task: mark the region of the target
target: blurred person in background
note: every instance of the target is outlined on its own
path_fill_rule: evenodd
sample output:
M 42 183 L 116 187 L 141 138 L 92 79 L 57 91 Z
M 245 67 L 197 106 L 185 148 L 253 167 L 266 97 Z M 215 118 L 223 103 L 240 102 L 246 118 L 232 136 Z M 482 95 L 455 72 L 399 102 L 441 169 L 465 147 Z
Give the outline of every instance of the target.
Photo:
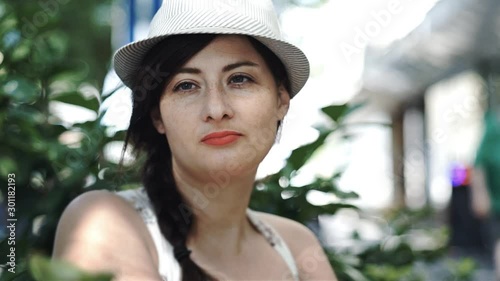
M 500 113 L 490 110 L 485 113 L 485 129 L 477 154 L 471 182 L 472 198 L 472 208 L 477 217 L 483 219 L 487 223 L 489 239 L 490 239 L 493 252 L 493 257 L 497 281 L 500 280 Z
M 106 271 L 114 273 L 117 281 L 134 280 L 167 280 L 171 281 L 228 280 L 336 280 L 328 259 L 314 234 L 304 226 L 288 219 L 247 209 L 254 184 L 257 168 L 274 143 L 292 98 L 302 88 L 309 76 L 309 64 L 302 50 L 282 40 L 271 0 L 208 1 L 204 0 L 171 0 L 164 2 L 151 24 L 148 38 L 124 46 L 115 55 L 114 61 L 117 74 L 132 91 L 133 109 L 124 149 L 130 144 L 138 156 L 144 157 L 141 188 L 117 192 L 93 191 L 82 194 L 67 207 L 58 225 L 53 257 L 66 260 L 88 271 Z
M 459 163 L 453 163 L 451 171 L 452 194 L 449 209 L 449 220 L 451 229 L 449 243 L 458 253 L 463 252 L 469 255 L 482 255 L 485 251 L 485 244 L 483 232 L 477 230 L 483 228 L 482 220 L 478 218 L 473 212 L 471 206 L 471 188 L 470 177 L 473 169 L 470 165 Z

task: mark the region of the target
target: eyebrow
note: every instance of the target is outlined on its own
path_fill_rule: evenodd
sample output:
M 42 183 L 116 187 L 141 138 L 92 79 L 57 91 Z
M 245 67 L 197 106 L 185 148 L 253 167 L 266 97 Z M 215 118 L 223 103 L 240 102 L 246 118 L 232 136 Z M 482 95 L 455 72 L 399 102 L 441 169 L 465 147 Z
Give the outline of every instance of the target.
M 224 67 L 222 71 L 225 72 L 227 72 L 242 66 L 245 66 L 258 67 L 259 65 L 253 62 L 249 61 L 241 61 L 236 63 L 230 64 Z
M 256 67 L 260 66 L 258 64 L 250 61 L 242 61 L 240 62 L 239 62 L 231 64 L 224 66 L 222 70 L 223 72 L 227 72 L 242 66 L 247 66 Z M 177 73 L 200 74 L 201 72 L 201 70 L 197 68 L 185 67 L 180 69 L 179 70 Z

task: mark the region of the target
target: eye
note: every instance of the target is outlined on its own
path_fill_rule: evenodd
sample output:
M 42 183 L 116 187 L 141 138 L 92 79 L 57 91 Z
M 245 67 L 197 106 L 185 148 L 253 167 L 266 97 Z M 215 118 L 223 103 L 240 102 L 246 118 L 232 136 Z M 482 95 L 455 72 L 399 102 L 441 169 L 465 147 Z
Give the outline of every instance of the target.
M 173 90 L 176 91 L 187 91 L 194 90 L 196 86 L 196 85 L 190 82 L 182 82 L 175 86 Z
M 232 83 L 237 84 L 242 84 L 246 82 L 250 82 L 253 81 L 251 78 L 245 75 L 239 74 L 232 76 L 229 81 Z

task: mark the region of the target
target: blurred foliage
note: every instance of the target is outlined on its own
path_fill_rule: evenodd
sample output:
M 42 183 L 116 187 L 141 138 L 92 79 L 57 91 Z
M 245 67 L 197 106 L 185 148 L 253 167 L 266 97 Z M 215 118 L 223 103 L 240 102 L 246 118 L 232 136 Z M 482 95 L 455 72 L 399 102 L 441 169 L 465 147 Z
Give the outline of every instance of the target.
M 303 223 L 306 223 L 322 214 L 334 214 L 339 210 L 343 208 L 358 208 L 355 206 L 345 202 L 349 199 L 354 199 L 359 197 L 353 192 L 345 192 L 339 189 L 335 181 L 342 175 L 341 171 L 334 173 L 330 178 L 316 178 L 312 183 L 301 186 L 296 186 L 292 184 L 293 178 L 297 176 L 298 172 L 308 161 L 323 145 L 328 137 L 341 127 L 332 124 L 332 128 L 324 127 L 317 127 L 319 134 L 318 138 L 311 143 L 302 146 L 294 150 L 288 158 L 284 166 L 280 171 L 257 182 L 254 191 L 250 205 L 251 208 L 262 211 L 281 215 Z M 307 195 L 311 190 L 333 195 L 342 201 L 319 206 L 313 205 L 307 200 Z M 346 113 L 354 110 L 345 105 L 335 105 L 322 109 L 334 123 L 339 121 Z
M 316 221 L 320 215 L 334 216 L 340 209 L 349 209 L 357 212 L 363 221 L 376 225 L 383 238 L 379 240 L 372 241 L 364 239 L 355 231 L 352 235 L 351 247 L 340 249 L 325 248 L 339 280 L 346 281 L 416 281 L 425 280 L 423 276 L 415 266 L 416 262 L 433 262 L 443 257 L 447 249 L 448 234 L 446 228 L 429 228 L 423 223 L 433 215 L 432 210 L 428 209 L 417 210 L 401 209 L 393 210 L 384 215 L 383 219 L 366 216 L 352 201 L 358 197 L 357 193 L 344 191 L 338 187 L 337 182 L 342 174 L 342 170 L 336 172 L 328 178 L 316 178 L 309 184 L 301 186 L 295 186 L 291 184 L 299 173 L 301 168 L 319 151 L 329 137 L 334 134 L 344 134 L 344 128 L 358 124 L 351 124 L 347 125 L 343 122 L 348 115 L 360 108 L 362 104 L 352 106 L 342 105 L 334 105 L 322 108 L 322 112 L 328 116 L 331 122 L 329 126 L 318 127 L 319 137 L 313 142 L 293 150 L 284 167 L 277 173 L 257 182 L 250 206 L 255 209 L 284 216 L 308 225 Z M 306 199 L 308 194 L 311 190 L 322 192 L 326 195 L 332 195 L 336 200 L 328 204 L 317 206 L 312 204 Z M 429 241 L 434 246 L 429 249 L 418 249 L 412 241 L 416 235 Z
M 60 261 L 50 260 L 42 256 L 32 256 L 30 262 L 30 270 L 35 280 L 40 281 L 50 280 L 53 281 L 111 281 L 114 276 L 111 274 L 89 274 L 82 271 L 70 264 L 65 262 Z
M 412 281 L 425 280 L 420 269 L 415 266 L 417 262 L 432 263 L 443 257 L 447 250 L 448 233 L 446 228 L 426 228 L 422 222 L 432 214 L 431 210 L 420 210 L 416 211 L 403 209 L 397 209 L 386 215 L 384 220 L 375 220 L 371 218 L 365 218 L 373 223 L 377 222 L 378 229 L 382 234 L 383 239 L 372 241 L 363 240 L 358 233 L 353 233 L 353 240 L 351 244 L 355 245 L 336 252 L 330 250 L 330 257 L 333 264 L 340 268 L 345 268 L 337 273 L 340 280 L 354 280 L 392 281 L 401 280 Z M 416 238 L 429 240 L 431 247 L 423 248 L 414 243 Z
M 458 261 L 449 261 L 448 264 L 448 268 L 450 269 L 450 273 L 446 278 L 447 281 L 463 281 L 472 280 L 474 271 L 477 266 L 476 262 L 470 258 L 466 258 Z
M 118 183 L 106 180 L 102 170 L 116 166 L 101 157 L 105 145 L 114 140 L 115 135 L 106 133 L 106 128 L 100 124 L 103 113 L 98 111 L 101 100 L 99 93 L 109 66 L 111 53 L 109 24 L 96 20 L 96 10 L 107 10 L 112 1 L 94 0 L 80 1 L 32 1 L 5 0 L 0 3 L 0 180 L 6 184 L 8 174 L 15 174 L 15 207 L 16 229 L 15 252 L 16 266 L 15 275 L 5 271 L 0 280 L 33 280 L 28 271 L 28 257 L 33 254 L 51 255 L 56 225 L 61 214 L 70 201 L 82 192 L 92 189 L 114 188 Z M 58 102 L 85 108 L 97 116 L 94 120 L 82 123 L 70 124 L 59 119 L 54 112 L 54 107 Z M 7 253 L 12 244 L 8 246 L 6 228 L 2 226 L 1 233 L 0 253 Z M 6 217 L 7 184 L 0 187 L 2 195 L 2 222 Z M 43 263 L 35 263 L 32 268 L 43 268 Z M 5 264 L 6 255 L 0 258 L 0 263 Z
M 100 105 L 108 95 L 99 95 L 108 67 L 111 55 L 109 22 L 103 22 L 102 14 L 110 10 L 111 0 L 64 1 L 32 2 L 13 0 L 4 0 L 0 5 L 0 181 L 7 182 L 8 173 L 15 173 L 16 189 L 16 274 L 4 272 L 0 280 L 73 280 L 98 281 L 111 280 L 109 275 L 90 275 L 59 261 L 51 261 L 45 257 L 51 255 L 57 222 L 64 209 L 72 199 L 84 192 L 94 189 L 107 189 L 112 190 L 132 188 L 138 185 L 138 176 L 133 167 L 124 171 L 103 156 L 103 151 L 110 142 L 123 140 L 125 132 L 113 132 L 100 123 L 105 112 L 100 111 Z M 362 213 L 352 202 L 359 195 L 339 188 L 337 182 L 343 171 L 338 171 L 326 178 L 317 178 L 307 185 L 297 186 L 292 183 L 302 167 L 317 153 L 332 134 L 343 132 L 345 117 L 360 106 L 332 105 L 321 110 L 332 120 L 329 126 L 318 127 L 319 136 L 315 141 L 294 150 L 283 168 L 277 173 L 257 182 L 251 203 L 252 208 L 284 216 L 306 224 L 313 222 L 321 215 L 335 215 L 339 210 L 347 209 Z M 418 250 L 411 242 L 411 233 L 418 222 L 428 217 L 432 213 L 397 210 L 386 216 L 384 224 L 379 225 L 385 236 L 379 241 L 366 241 L 357 233 L 352 234 L 356 247 L 326 250 L 340 281 L 364 281 L 421 280 L 414 267 L 415 261 L 435 259 L 443 254 L 446 236 L 442 230 L 428 230 L 428 235 L 438 240 L 435 248 Z M 90 121 L 72 124 L 59 119 L 53 108 L 60 103 L 73 105 L 95 113 L 96 118 Z M 307 199 L 308 192 L 314 191 L 332 195 L 337 201 L 322 205 L 312 205 Z M 450 265 L 458 276 L 466 276 L 472 270 L 468 263 Z M 0 244 L 0 252 L 8 253 L 7 234 L 3 226 L 0 235 L 4 238 Z M 3 212 L 5 211 L 7 186 L 1 184 Z

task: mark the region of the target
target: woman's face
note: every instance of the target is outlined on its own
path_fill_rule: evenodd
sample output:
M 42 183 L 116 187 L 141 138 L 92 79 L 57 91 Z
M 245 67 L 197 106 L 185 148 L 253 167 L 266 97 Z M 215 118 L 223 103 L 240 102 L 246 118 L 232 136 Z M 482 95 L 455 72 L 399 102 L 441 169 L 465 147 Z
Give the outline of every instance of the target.
M 159 106 L 159 111 L 152 114 L 154 124 L 159 133 L 166 135 L 172 152 L 173 168 L 198 175 L 203 175 L 223 171 L 233 175 L 255 172 L 258 165 L 268 152 L 275 141 L 278 121 L 283 119 L 288 109 L 290 98 L 284 86 L 277 86 L 270 70 L 263 59 L 245 36 L 225 35 L 219 36 L 187 62 L 173 77 L 164 90 Z

